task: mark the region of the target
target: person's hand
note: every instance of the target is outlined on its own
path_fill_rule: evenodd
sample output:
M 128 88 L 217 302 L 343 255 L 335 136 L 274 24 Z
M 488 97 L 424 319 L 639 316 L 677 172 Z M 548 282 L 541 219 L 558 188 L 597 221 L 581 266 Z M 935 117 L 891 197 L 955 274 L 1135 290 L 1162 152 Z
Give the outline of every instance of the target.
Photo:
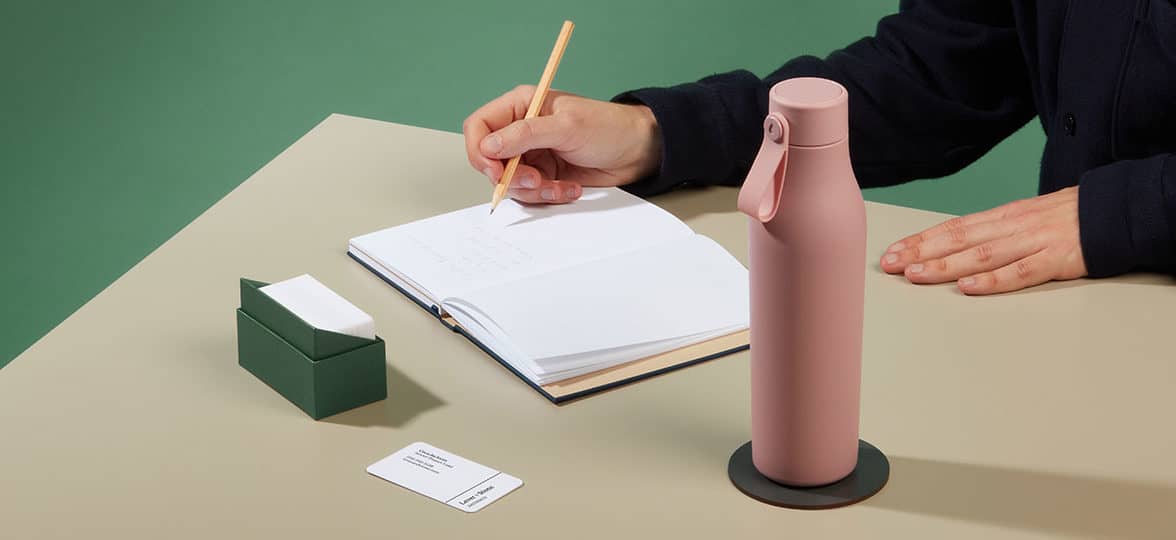
M 535 86 L 520 86 L 481 107 L 464 121 L 463 128 L 469 163 L 496 184 L 503 173 L 506 159 L 522 154 L 523 158 L 512 180 L 509 193 L 512 198 L 529 203 L 566 203 L 580 197 L 583 186 L 617 186 L 631 183 L 655 171 L 661 159 L 661 139 L 656 121 L 647 107 L 604 102 L 555 91 L 549 91 L 539 116 L 529 119 L 524 118 L 535 90 Z
M 1078 187 L 1071 187 L 1046 195 L 1013 202 L 990 210 L 953 219 L 894 243 L 881 258 L 881 269 L 892 274 L 902 273 L 912 283 L 928 284 L 956 281 L 960 291 L 969 295 L 983 295 L 1013 291 L 1050 281 L 1076 279 L 1087 275 L 1080 243 L 1078 215 Z

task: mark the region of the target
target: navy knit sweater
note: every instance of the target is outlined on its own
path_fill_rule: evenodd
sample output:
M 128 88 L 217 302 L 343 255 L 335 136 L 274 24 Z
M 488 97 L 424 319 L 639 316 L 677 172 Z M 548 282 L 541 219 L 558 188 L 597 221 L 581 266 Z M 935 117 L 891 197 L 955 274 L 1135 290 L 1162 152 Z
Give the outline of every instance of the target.
M 774 83 L 791 77 L 816 76 L 838 81 L 849 89 L 850 145 L 854 171 L 863 188 L 951 174 L 973 162 L 1036 115 L 1048 137 L 1040 169 L 1040 194 L 1079 184 L 1079 217 L 1081 242 L 1088 273 L 1096 278 L 1141 269 L 1176 271 L 1176 0 L 902 0 L 899 12 L 880 21 L 874 34 L 822 59 L 807 56 L 794 59 L 763 79 L 741 70 L 674 87 L 636 90 L 616 97 L 618 101 L 643 103 L 651 108 L 663 133 L 663 158 L 659 173 L 628 188 L 644 196 L 688 184 L 736 185 L 742 181 L 762 141 L 761 122 L 767 111 L 767 92 Z

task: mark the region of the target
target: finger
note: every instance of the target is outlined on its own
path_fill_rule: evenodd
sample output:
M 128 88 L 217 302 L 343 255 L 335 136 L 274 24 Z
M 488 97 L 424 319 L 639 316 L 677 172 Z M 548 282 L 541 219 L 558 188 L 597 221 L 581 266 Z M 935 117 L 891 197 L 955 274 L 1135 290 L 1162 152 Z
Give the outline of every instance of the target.
M 492 185 L 497 183 L 498 179 L 502 173 L 503 165 L 497 160 L 483 156 L 478 148 L 480 142 L 488 131 L 488 129 L 482 128 L 463 128 L 464 132 L 467 155 L 467 159 L 470 165 L 485 176 Z
M 563 181 L 572 181 L 582 186 L 609 187 L 616 186 L 626 183 L 624 179 L 608 171 L 595 168 L 586 168 L 572 165 L 558 157 L 555 152 L 549 149 L 533 150 L 524 153 L 524 161 L 538 169 L 544 179 L 559 179 Z
M 534 189 L 540 187 L 540 183 L 546 176 L 539 170 L 532 165 L 526 164 L 520 162 L 511 181 L 510 189 Z
M 572 129 L 559 116 L 540 116 L 516 121 L 488 135 L 482 141 L 478 149 L 484 156 L 501 159 L 506 159 L 536 149 L 557 148 L 569 138 Z
M 1034 199 L 1016 201 L 984 211 L 950 219 L 935 226 L 897 241 L 887 248 L 888 253 L 900 251 L 904 249 L 908 249 L 929 239 L 944 234 L 949 234 L 951 230 L 964 228 L 981 223 L 1000 220 L 1021 215 L 1030 210 Z
M 468 160 L 475 169 L 495 179 L 501 174 L 502 164 L 496 159 L 486 156 L 480 151 L 479 146 L 487 135 L 508 125 L 515 120 L 523 117 L 535 87 L 520 86 L 485 104 L 470 115 L 462 124 Z
M 1047 251 L 1043 250 L 992 271 L 979 273 L 975 275 L 962 278 L 957 283 L 959 290 L 968 295 L 987 295 L 1014 291 L 1044 283 L 1052 279 L 1050 271 L 1050 257 Z
M 543 178 L 548 179 L 564 178 L 561 174 L 559 159 L 554 152 L 548 149 L 541 150 L 532 150 L 524 153 L 523 161 L 539 170 Z
M 943 228 L 944 232 L 900 250 L 886 253 L 880 258 L 880 264 L 883 270 L 889 273 L 903 273 L 908 265 L 948 256 L 999 238 L 1008 237 L 1016 233 L 1023 225 L 1019 219 L 1001 219 L 967 225 L 954 224 Z
M 962 277 L 999 268 L 1031 255 L 1044 247 L 1038 235 L 1017 234 L 1012 236 L 984 243 L 946 257 L 911 264 L 905 269 L 904 274 L 910 282 L 923 284 L 942 283 L 956 280 Z
M 571 202 L 579 198 L 582 194 L 582 187 L 574 182 L 543 180 L 538 188 L 532 189 L 518 188 L 510 190 L 510 196 L 514 199 L 524 202 L 542 204 L 563 204 Z

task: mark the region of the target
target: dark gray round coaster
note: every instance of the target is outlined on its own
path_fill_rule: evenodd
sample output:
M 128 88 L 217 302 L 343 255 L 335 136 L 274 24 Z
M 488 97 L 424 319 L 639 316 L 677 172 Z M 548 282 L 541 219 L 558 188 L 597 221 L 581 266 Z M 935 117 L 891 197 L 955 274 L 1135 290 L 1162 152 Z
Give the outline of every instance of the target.
M 736 450 L 729 460 L 728 473 L 733 484 L 744 494 L 767 504 L 796 509 L 828 509 L 850 505 L 864 500 L 879 492 L 886 483 L 889 476 L 889 462 L 882 452 L 867 442 L 859 440 L 858 461 L 855 470 L 842 480 L 828 485 L 812 487 L 791 487 L 774 482 L 760 473 L 752 462 L 751 442 L 746 443 Z

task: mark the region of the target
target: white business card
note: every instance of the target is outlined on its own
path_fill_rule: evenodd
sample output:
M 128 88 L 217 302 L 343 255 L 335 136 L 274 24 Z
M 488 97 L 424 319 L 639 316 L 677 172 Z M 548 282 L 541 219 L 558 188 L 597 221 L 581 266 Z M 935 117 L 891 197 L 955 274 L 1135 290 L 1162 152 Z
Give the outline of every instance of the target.
M 368 467 L 366 472 L 410 490 L 466 512 L 475 512 L 521 486 L 523 482 L 519 479 L 422 442 L 416 442 Z

